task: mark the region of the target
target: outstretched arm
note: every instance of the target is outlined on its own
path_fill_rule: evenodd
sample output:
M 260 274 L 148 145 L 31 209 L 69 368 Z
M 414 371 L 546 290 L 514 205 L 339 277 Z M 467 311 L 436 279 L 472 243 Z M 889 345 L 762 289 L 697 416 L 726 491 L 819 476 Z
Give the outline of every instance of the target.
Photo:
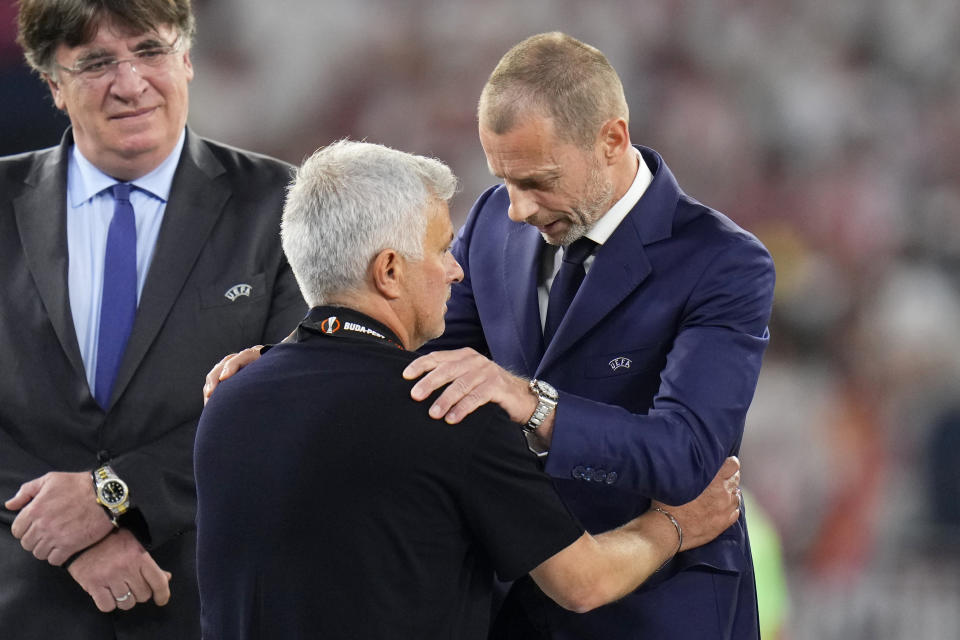
M 677 552 L 702 545 L 714 538 L 734 523 L 740 516 L 739 461 L 732 457 L 727 459 L 703 493 L 690 503 L 677 507 L 657 506 L 617 529 L 594 536 L 585 533 L 575 542 L 540 564 L 530 574 L 544 592 L 564 608 L 580 613 L 585 612 L 623 597 L 634 590 Z

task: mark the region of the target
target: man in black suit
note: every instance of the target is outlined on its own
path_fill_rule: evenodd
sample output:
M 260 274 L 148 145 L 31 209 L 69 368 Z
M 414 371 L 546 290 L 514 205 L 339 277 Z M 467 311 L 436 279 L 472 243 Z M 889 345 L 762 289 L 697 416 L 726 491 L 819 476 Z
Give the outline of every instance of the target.
M 9 498 L 0 512 L 0 575 L 0 630 L 15 638 L 198 638 L 199 603 L 195 579 L 195 496 L 191 451 L 202 402 L 196 388 L 210 364 L 222 353 L 255 342 L 280 340 L 294 327 L 306 309 L 279 243 L 279 218 L 290 166 L 206 140 L 186 128 L 194 20 L 189 0 L 21 0 L 18 35 L 29 63 L 45 80 L 58 107 L 66 112 L 72 124 L 58 147 L 0 159 L 0 268 L 5 288 L 0 300 L 0 328 L 6 343 L 0 390 L 0 493 Z

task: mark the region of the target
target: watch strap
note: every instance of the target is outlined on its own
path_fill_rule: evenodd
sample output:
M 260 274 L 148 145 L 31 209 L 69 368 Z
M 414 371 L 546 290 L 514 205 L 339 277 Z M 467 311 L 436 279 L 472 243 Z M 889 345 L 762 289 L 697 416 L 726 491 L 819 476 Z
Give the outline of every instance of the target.
M 109 465 L 103 465 L 92 472 L 96 500 L 107 512 L 114 526 L 119 527 L 118 518 L 126 513 L 130 506 L 129 493 L 129 487 L 119 477 Z M 101 487 L 109 481 L 117 481 L 123 484 L 125 491 L 124 499 L 118 504 L 114 505 L 105 504 L 101 499 Z
M 531 379 L 528 386 L 531 392 L 536 396 L 538 403 L 533 413 L 523 428 L 525 432 L 535 432 L 538 427 L 543 423 L 556 408 L 558 401 L 556 397 L 550 398 L 541 390 L 541 384 L 546 384 L 535 379 Z M 557 392 L 553 391 L 554 397 Z M 552 390 L 552 386 L 547 388 Z

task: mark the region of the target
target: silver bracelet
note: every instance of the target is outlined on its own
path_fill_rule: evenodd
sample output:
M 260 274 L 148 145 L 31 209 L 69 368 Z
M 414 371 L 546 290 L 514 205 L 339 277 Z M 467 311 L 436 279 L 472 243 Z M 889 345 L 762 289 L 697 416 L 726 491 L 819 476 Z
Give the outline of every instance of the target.
M 679 553 L 682 546 L 683 540 L 682 528 L 676 518 L 666 510 L 655 506 L 652 510 L 660 513 L 669 519 L 676 529 L 678 536 L 678 545 L 676 550 L 673 555 Z M 656 570 L 658 571 L 664 567 L 669 560 L 669 559 Z

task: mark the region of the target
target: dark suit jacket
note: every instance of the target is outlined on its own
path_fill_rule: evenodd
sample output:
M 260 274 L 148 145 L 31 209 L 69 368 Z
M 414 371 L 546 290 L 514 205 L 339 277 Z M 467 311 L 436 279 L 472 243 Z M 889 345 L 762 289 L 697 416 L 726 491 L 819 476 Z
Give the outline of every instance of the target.
M 454 251 L 466 274 L 448 304 L 446 333 L 429 348 L 473 346 L 513 372 L 550 381 L 561 393 L 547 468 L 562 496 L 589 531 L 599 532 L 621 524 L 647 509 L 651 497 L 676 505 L 697 497 L 727 456 L 738 453 L 746 414 L 754 392 L 768 336 L 766 327 L 771 309 L 774 280 L 773 262 L 762 244 L 727 218 L 682 194 L 669 169 L 652 149 L 640 149 L 654 176 L 652 184 L 605 244 L 597 249 L 594 262 L 550 346 L 543 351 L 536 287 L 539 259 L 544 243 L 534 227 L 507 218 L 508 196 L 503 186 L 490 189 L 479 198 L 458 236 Z M 743 638 L 756 636 L 755 586 L 743 518 L 710 545 L 681 554 L 634 595 L 581 617 L 547 603 L 527 607 L 542 609 L 540 622 L 558 638 Z M 670 577 L 686 569 L 684 580 Z
M 5 292 L 0 297 L 0 332 L 5 344 L 0 380 L 0 496 L 11 497 L 22 483 L 50 471 L 88 471 L 106 459 L 130 487 L 132 500 L 148 525 L 149 549 L 160 566 L 174 574 L 168 607 L 143 604 L 131 611 L 103 615 L 67 572 L 34 559 L 8 531 L 15 515 L 0 508 L 0 628 L 24 638 L 127 638 L 191 638 L 199 635 L 195 573 L 194 490 L 192 456 L 195 428 L 202 407 L 201 388 L 206 371 L 224 354 L 255 343 L 280 340 L 294 328 L 307 309 L 279 244 L 279 222 L 285 187 L 291 176 L 289 165 L 202 139 L 188 131 L 135 321 L 107 412 L 98 407 L 88 388 L 70 309 L 67 287 L 66 168 L 72 137 L 69 130 L 59 147 L 0 159 L 0 274 Z M 249 294 L 230 299 L 224 295 L 236 284 L 250 284 Z

